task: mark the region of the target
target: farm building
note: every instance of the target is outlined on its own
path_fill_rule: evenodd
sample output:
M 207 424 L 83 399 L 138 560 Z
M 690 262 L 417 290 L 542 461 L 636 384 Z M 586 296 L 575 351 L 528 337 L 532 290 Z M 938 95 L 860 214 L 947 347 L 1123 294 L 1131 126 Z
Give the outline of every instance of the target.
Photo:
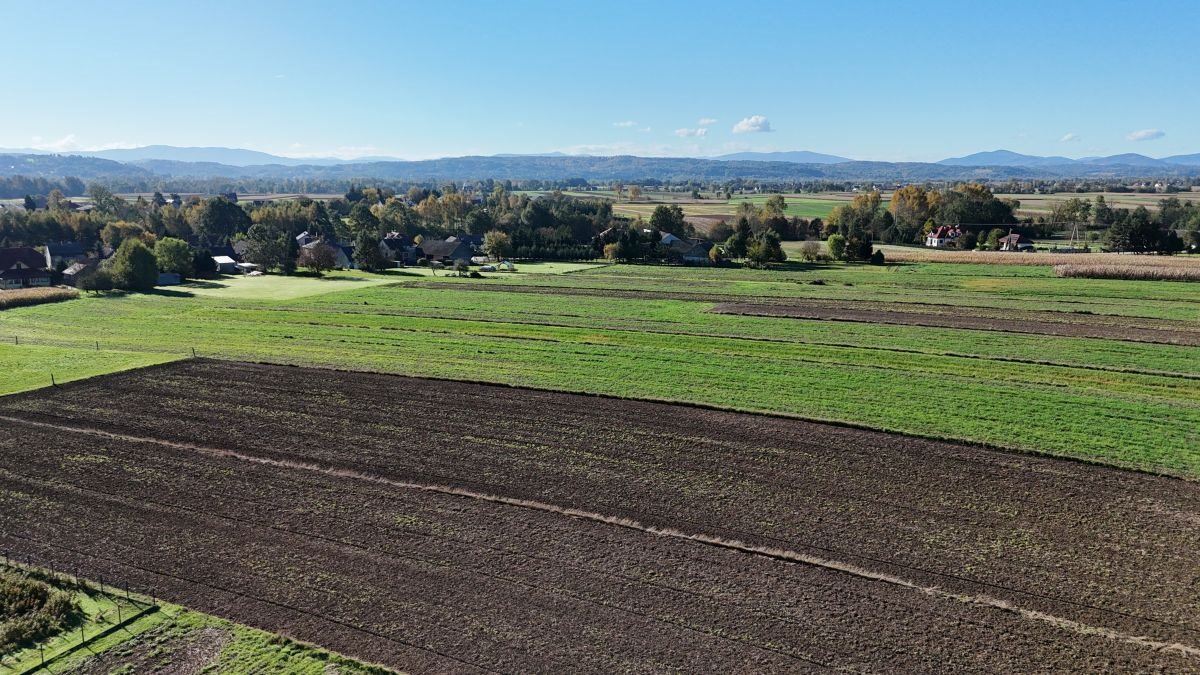
M 69 265 L 76 262 L 81 262 L 89 258 L 83 245 L 77 242 L 59 242 L 46 245 L 44 257 L 45 266 L 50 269 L 56 269 L 61 264 Z
M 62 273 L 63 283 L 70 286 L 77 287 L 79 280 L 85 273 L 98 267 L 100 261 L 97 259 L 88 259 L 83 261 L 74 263 L 67 267 Z
M 948 226 L 939 226 L 929 233 L 926 238 L 925 243 L 926 247 L 941 248 L 945 248 L 955 243 L 964 232 L 957 226 L 952 227 Z
M 1000 251 L 1034 251 L 1034 242 L 1023 235 L 1011 233 L 999 239 L 1000 247 Z
M 0 289 L 28 288 L 49 286 L 51 281 L 50 271 L 46 268 L 44 256 L 34 248 L 0 248 Z
M 220 274 L 232 274 L 238 272 L 237 263 L 232 257 L 223 255 L 213 255 L 212 259 L 216 265 L 216 271 Z
M 451 263 L 458 259 L 469 260 L 474 254 L 473 248 L 465 242 L 452 240 L 440 241 L 434 241 L 424 240 L 417 247 L 417 255 L 433 262 Z
M 690 265 L 705 265 L 710 264 L 710 251 L 714 246 L 713 242 L 701 239 L 683 239 L 669 234 L 663 236 L 663 243 L 668 252 L 668 256 L 675 261 Z M 668 237 L 672 238 L 669 244 Z

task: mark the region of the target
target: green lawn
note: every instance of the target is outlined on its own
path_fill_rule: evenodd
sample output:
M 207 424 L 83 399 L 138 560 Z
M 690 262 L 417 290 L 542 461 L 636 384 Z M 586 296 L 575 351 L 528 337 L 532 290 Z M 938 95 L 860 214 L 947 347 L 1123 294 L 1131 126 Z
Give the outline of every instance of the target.
M 182 352 L 174 354 L 151 351 L 136 351 L 114 350 L 104 346 L 100 351 L 83 347 L 82 341 L 74 339 L 63 342 L 78 345 L 73 347 L 47 346 L 43 344 L 30 344 L 14 345 L 9 337 L 9 342 L 0 344 L 0 394 L 4 394 L 50 386 L 52 377 L 58 383 L 169 361 L 183 356 Z M 44 336 L 38 339 L 44 342 L 54 341 L 55 336 Z M 131 350 L 139 350 L 139 345 L 131 344 Z M 102 333 L 96 333 L 96 339 L 102 338 Z M 93 310 L 101 307 L 93 304 Z
M 322 277 L 301 276 L 289 277 L 275 275 L 247 276 L 240 275 L 226 276 L 211 281 L 197 280 L 180 286 L 160 289 L 159 293 L 167 296 L 185 294 L 233 299 L 264 300 L 285 300 L 353 289 L 382 285 L 415 278 L 447 277 L 449 273 L 445 270 L 434 270 L 428 267 L 408 267 L 376 273 L 371 273 L 354 270 L 328 272 Z M 515 273 L 494 273 L 498 276 L 517 277 L 523 278 L 532 275 L 563 274 L 595 268 L 597 264 L 560 262 L 526 262 L 518 265 Z
M 433 288 L 351 282 L 343 289 L 289 298 L 287 292 L 250 294 L 217 290 L 191 297 L 156 295 L 93 298 L 4 312 L 3 333 L 17 334 L 27 343 L 79 344 L 80 350 L 59 350 L 53 361 L 63 376 L 139 365 L 135 360 L 96 364 L 94 342 L 116 354 L 144 353 L 145 361 L 198 355 L 454 378 L 652 399 L 671 400 L 853 423 L 888 430 L 1060 454 L 1200 478 L 1200 348 L 964 330 L 710 314 L 711 302 L 465 290 L 455 286 L 468 280 L 441 277 Z M 483 283 L 502 289 L 507 284 L 631 291 L 713 292 L 732 295 L 856 300 L 996 308 L 1014 307 L 1180 320 L 1200 318 L 1200 287 L 1191 284 L 1057 279 L 1046 268 L 933 264 L 878 267 L 838 264 L 770 271 L 632 266 L 597 267 L 562 275 L 538 274 L 497 275 Z M 25 357 L 27 374 L 14 383 L 0 378 L 0 392 L 37 385 L 39 358 Z M 22 350 L 42 349 L 24 346 L 0 349 L 0 358 L 16 364 Z M 273 279 L 277 287 L 314 281 Z

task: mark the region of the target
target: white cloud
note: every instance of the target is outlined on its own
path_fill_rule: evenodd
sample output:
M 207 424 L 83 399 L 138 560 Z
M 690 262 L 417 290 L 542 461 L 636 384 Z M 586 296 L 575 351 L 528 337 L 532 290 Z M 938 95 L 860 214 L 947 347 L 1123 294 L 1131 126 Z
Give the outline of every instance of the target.
M 1130 141 L 1143 141 L 1159 139 L 1165 136 L 1165 132 L 1157 129 L 1144 129 L 1132 132 L 1126 136 L 1126 139 Z
M 702 127 L 714 125 L 718 120 L 714 118 L 709 117 L 705 117 L 698 120 L 697 124 Z
M 45 141 L 41 136 L 36 136 L 32 138 L 31 147 L 35 149 L 56 152 L 74 149 L 78 149 L 78 144 L 76 134 L 67 134 L 66 136 L 52 141 Z
M 1065 143 L 1072 142 L 1077 142 L 1081 140 L 1080 136 L 1074 133 L 1075 132 L 1071 132 L 1066 134 L 1059 139 L 1059 142 Z
M 652 132 L 652 127 L 648 126 L 647 126 L 639 130 L 645 133 L 649 133 Z
M 627 120 L 625 121 L 614 122 L 613 125 L 614 127 L 623 128 L 631 128 L 637 125 L 636 121 Z
M 708 129 L 706 128 L 682 128 L 674 130 L 674 134 L 682 138 L 692 137 L 697 138 L 706 136 Z
M 769 121 L 765 116 L 759 115 L 754 115 L 743 119 L 733 126 L 732 132 L 736 134 L 747 133 L 760 133 L 773 131 Z
M 46 141 L 40 136 L 31 137 L 30 148 L 56 153 L 77 152 L 92 152 L 116 149 L 123 149 L 139 147 L 138 144 L 122 141 L 85 145 L 80 143 L 77 136 L 72 133 L 55 140 Z

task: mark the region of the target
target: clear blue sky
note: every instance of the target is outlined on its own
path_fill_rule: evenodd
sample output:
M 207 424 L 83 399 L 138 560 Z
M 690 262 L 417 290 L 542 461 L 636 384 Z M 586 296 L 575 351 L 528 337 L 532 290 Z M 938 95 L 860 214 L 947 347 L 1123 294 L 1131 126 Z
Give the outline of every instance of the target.
M 1200 152 L 1200 90 L 1195 47 L 1200 39 L 1200 6 L 1195 2 L 1016 1 L 882 2 L 533 2 L 271 2 L 2 2 L 0 52 L 9 75 L 0 109 L 0 147 L 72 150 L 154 144 L 235 146 L 294 156 L 390 155 L 405 158 L 558 151 L 599 154 L 708 155 L 741 150 L 812 150 L 864 159 L 928 161 L 993 148 L 1071 156 L 1133 152 L 1156 156 Z

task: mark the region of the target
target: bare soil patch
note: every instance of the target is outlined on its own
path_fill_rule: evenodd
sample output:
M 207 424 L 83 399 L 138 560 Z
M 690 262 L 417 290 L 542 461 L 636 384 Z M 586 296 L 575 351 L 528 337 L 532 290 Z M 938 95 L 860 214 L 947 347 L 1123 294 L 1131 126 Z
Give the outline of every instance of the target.
M 105 675 L 114 671 L 135 673 L 150 672 L 166 675 L 194 675 L 202 672 L 215 661 L 232 637 L 227 630 L 212 627 L 208 627 L 185 633 L 174 633 L 171 626 L 165 625 L 137 636 L 122 646 L 90 659 L 73 669 L 74 675 Z
M 715 313 L 770 317 L 842 321 L 964 329 L 1117 340 L 1190 346 L 1200 346 L 1200 332 L 1183 323 L 1161 320 L 1025 311 L 1008 312 L 1003 316 L 990 315 L 977 309 L 943 307 L 943 312 L 872 308 L 864 303 L 816 303 L 803 301 L 790 304 L 722 303 L 712 308 Z
M 900 671 L 1200 670 L 1200 484 L 1082 464 L 805 422 L 678 406 L 403 377 L 195 360 L 0 399 L 0 548 L 47 565 L 125 581 L 178 603 L 316 643 L 356 657 L 416 672 L 749 670 L 794 672 L 835 667 Z

